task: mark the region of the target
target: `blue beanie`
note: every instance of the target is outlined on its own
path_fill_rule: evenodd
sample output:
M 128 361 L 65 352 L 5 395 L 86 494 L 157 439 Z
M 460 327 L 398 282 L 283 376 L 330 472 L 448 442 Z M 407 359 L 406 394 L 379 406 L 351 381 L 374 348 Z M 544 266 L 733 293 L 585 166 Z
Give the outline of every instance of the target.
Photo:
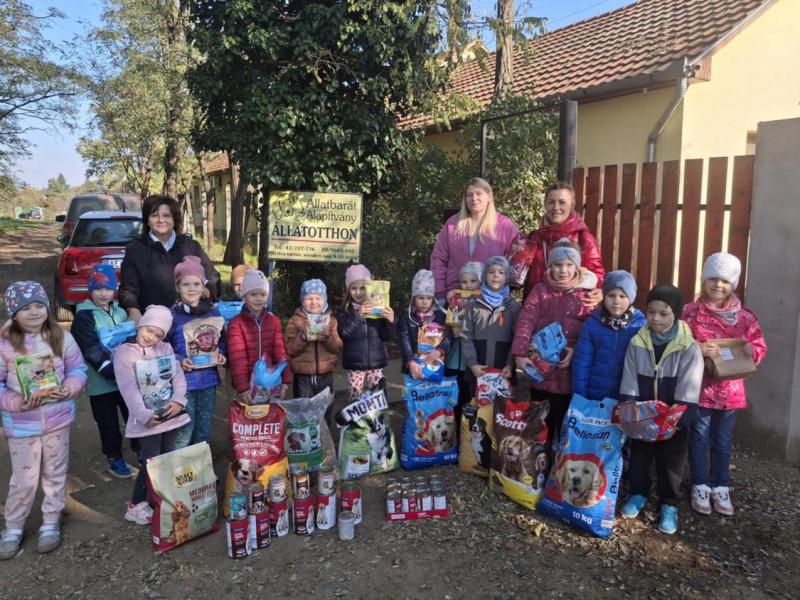
M 323 309 L 323 312 L 328 309 L 328 304 L 327 289 L 325 283 L 319 279 L 311 279 L 303 282 L 300 292 L 300 302 L 302 303 L 308 294 L 313 294 L 321 297 L 325 305 Z
M 101 289 L 110 289 L 116 291 L 118 286 L 115 270 L 111 265 L 105 264 L 95 264 L 91 269 L 88 278 L 88 289 L 90 292 Z
M 635 300 L 637 291 L 637 287 L 635 279 L 629 272 L 622 270 L 616 270 L 606 274 L 603 283 L 603 294 L 606 295 L 614 289 L 619 289 L 623 291 L 632 305 Z

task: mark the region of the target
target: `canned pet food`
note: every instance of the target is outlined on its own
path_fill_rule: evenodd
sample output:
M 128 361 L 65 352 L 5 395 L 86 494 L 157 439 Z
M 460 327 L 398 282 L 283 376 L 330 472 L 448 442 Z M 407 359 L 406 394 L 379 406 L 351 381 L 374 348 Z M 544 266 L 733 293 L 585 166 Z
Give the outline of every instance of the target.
M 294 491 L 297 498 L 307 498 L 311 496 L 311 485 L 309 473 L 306 471 L 298 471 L 294 477 Z
M 229 498 L 229 503 L 230 517 L 232 521 L 246 520 L 248 513 L 248 498 L 247 494 L 241 493 L 232 493 Z
M 311 535 L 315 530 L 314 507 L 314 499 L 309 495 L 302 497 L 298 495 L 294 500 L 294 530 L 296 535 Z
M 336 494 L 327 495 L 317 494 L 316 499 L 316 525 L 319 530 L 328 530 L 333 528 L 336 524 Z
M 264 488 L 262 484 L 258 483 L 253 483 L 248 488 L 248 514 L 252 515 L 259 513 L 264 512 L 265 508 Z
M 392 491 L 387 494 L 386 502 L 386 506 L 387 514 L 394 514 L 402 512 L 402 499 L 400 491 Z
M 355 531 L 355 517 L 353 513 L 349 511 L 344 511 L 339 514 L 338 525 L 338 531 L 339 539 L 343 541 L 349 541 L 354 539 Z
M 288 499 L 285 498 L 278 502 L 270 502 L 270 532 L 272 537 L 282 537 L 287 535 L 290 529 L 289 518 L 289 506 Z
M 341 488 L 341 502 L 342 510 L 352 512 L 354 516 L 354 524 L 359 524 L 362 520 L 362 514 L 361 493 L 359 485 L 355 482 L 345 482 Z
M 418 499 L 419 510 L 424 511 L 429 511 L 433 509 L 433 497 L 430 489 L 425 489 L 418 494 Z
M 443 489 L 432 490 L 433 500 L 433 508 L 436 510 L 442 510 L 447 508 L 447 502 L 445 493 Z
M 251 554 L 251 547 L 248 532 L 249 527 L 248 518 L 232 520 L 226 521 L 226 532 L 228 552 L 229 557 L 233 559 L 239 559 L 244 558 Z
M 249 515 L 249 543 L 252 550 L 268 548 L 271 542 L 270 535 L 271 524 L 270 513 L 264 509 L 260 512 Z
M 336 474 L 333 468 L 327 466 L 323 466 L 318 473 L 318 493 L 321 495 L 329 496 L 335 493 Z
M 402 502 L 401 506 L 404 513 L 417 512 L 417 499 L 414 493 L 410 491 L 407 491 L 402 493 Z
M 269 477 L 269 498 L 270 502 L 279 502 L 286 499 L 286 480 L 283 474 L 277 474 Z

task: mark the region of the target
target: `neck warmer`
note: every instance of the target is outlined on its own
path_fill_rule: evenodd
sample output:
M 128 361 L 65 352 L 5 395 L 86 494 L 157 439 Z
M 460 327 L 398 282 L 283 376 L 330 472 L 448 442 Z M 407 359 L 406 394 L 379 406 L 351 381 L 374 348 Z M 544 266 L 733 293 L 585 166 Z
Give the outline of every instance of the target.
M 546 275 L 547 283 L 555 291 L 563 293 L 567 293 L 580 286 L 582 279 L 580 270 L 577 270 L 573 278 L 566 282 L 558 282 L 552 278 L 549 268 Z
M 718 307 L 712 302 L 704 298 L 703 300 L 703 304 L 706 309 L 724 322 L 729 325 L 734 325 L 737 323 L 739 314 L 742 308 L 741 301 L 735 294 L 731 294 L 722 307 Z
M 678 321 L 677 318 L 670 330 L 665 333 L 658 333 L 651 329 L 650 330 L 651 339 L 654 346 L 658 346 L 666 344 L 671 341 L 677 336 L 678 330 Z
M 485 283 L 481 283 L 481 294 L 484 301 L 493 309 L 501 305 L 509 295 L 510 291 L 508 284 L 500 290 L 496 291 L 491 290 Z
M 633 308 L 626 310 L 624 314 L 618 317 L 611 315 L 604 305 L 601 309 L 601 322 L 608 326 L 615 331 L 625 329 L 630 323 L 634 315 Z

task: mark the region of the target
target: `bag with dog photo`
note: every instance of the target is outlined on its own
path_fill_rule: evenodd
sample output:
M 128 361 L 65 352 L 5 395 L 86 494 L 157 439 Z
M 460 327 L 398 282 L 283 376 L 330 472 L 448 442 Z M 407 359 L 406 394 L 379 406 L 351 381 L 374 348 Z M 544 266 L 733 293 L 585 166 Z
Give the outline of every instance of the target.
M 236 402 L 230 404 L 229 415 L 232 443 L 231 463 L 226 478 L 223 511 L 225 518 L 229 516 L 229 499 L 232 493 L 245 493 L 251 484 L 257 482 L 262 484 L 267 490 L 270 475 L 280 474 L 289 477 L 289 466 L 285 450 L 286 416 L 285 409 L 277 404 L 247 405 Z
M 494 439 L 494 402 L 498 397 L 511 398 L 511 391 L 508 381 L 502 377 L 500 369 L 489 368 L 477 378 L 475 397 L 462 408 L 462 417 L 460 425 L 460 441 L 458 463 L 460 471 L 477 475 L 485 478 L 488 477 L 491 461 L 491 450 Z
M 341 480 L 356 479 L 363 476 L 395 470 L 398 466 L 398 455 L 395 437 L 390 425 L 388 402 L 385 391 L 386 383 L 383 379 L 379 385 L 361 394 L 357 399 L 340 410 L 336 416 L 336 422 L 341 426 L 339 442 L 339 476 Z
M 493 445 L 489 480 L 490 490 L 501 491 L 513 501 L 529 509 L 534 509 L 541 498 L 544 488 L 548 464 L 547 457 L 547 428 L 545 420 L 549 410 L 549 402 L 516 401 L 510 398 L 498 397 L 495 402 L 494 432 L 495 440 Z
M 202 442 L 149 459 L 147 465 L 149 496 L 154 508 L 151 529 L 152 539 L 157 551 L 165 552 L 200 536 L 216 531 L 219 527 L 218 520 L 217 478 L 214 472 L 210 448 L 207 442 Z
M 275 401 L 286 410 L 285 449 L 292 475 L 302 470 L 309 471 L 317 471 L 322 464 L 335 465 L 336 455 L 333 438 L 324 416 L 327 409 L 333 400 L 331 391 L 327 388 L 310 399 L 304 397 Z
M 405 375 L 404 393 L 407 415 L 404 422 L 400 462 L 404 469 L 409 470 L 441 465 L 455 464 L 458 459 L 457 436 L 454 415 L 454 408 L 458 402 L 458 388 L 456 378 L 452 377 L 445 378 L 439 383 L 414 378 L 409 375 Z
M 548 478 L 544 496 L 538 506 L 538 510 L 601 537 L 612 535 L 616 503 L 623 466 L 622 450 L 626 437 L 622 431 L 612 423 L 612 415 L 618 401 L 607 398 L 599 402 L 574 394 L 562 427 L 562 434 L 555 453 L 554 466 Z

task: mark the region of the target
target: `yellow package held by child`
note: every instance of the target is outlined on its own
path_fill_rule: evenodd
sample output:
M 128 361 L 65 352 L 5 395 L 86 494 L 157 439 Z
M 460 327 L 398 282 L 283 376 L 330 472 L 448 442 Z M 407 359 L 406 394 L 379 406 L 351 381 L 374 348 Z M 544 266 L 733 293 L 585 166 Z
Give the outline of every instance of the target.
M 390 306 L 390 282 L 381 280 L 367 280 L 365 283 L 365 291 L 364 314 L 365 318 L 382 318 L 384 310 Z
M 453 327 L 462 327 L 466 308 L 470 299 L 476 296 L 480 295 L 480 290 L 468 290 L 456 289 L 454 294 L 451 298 L 446 314 L 446 325 Z

